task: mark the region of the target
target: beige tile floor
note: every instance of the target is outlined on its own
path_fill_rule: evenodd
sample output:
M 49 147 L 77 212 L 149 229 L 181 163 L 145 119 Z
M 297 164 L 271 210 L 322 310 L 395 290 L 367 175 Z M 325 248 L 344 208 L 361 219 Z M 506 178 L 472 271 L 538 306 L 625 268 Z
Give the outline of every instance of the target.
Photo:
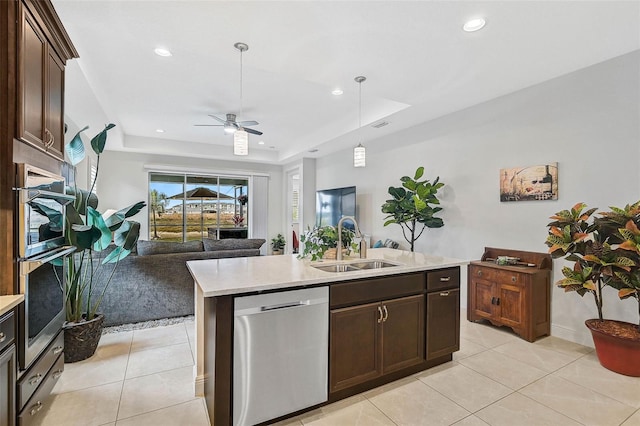
M 601 367 L 592 349 L 549 336 L 531 345 L 508 331 L 487 325 L 471 323 L 461 320 L 461 349 L 451 362 L 280 423 L 280 425 L 364 425 L 397 425 L 518 426 L 611 425 L 640 426 L 640 379 L 618 375 Z M 51 402 L 43 416 L 42 426 L 106 425 L 111 426 L 197 426 L 209 424 L 204 401 L 193 396 L 193 362 L 194 322 L 177 325 L 103 335 L 97 353 L 90 360 L 66 365 L 64 373 L 54 390 Z

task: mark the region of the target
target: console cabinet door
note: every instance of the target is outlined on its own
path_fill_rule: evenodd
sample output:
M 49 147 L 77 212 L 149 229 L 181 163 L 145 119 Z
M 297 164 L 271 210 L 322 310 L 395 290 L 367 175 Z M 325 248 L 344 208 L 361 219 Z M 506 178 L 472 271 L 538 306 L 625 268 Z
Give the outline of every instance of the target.
M 381 352 L 380 348 L 381 334 L 382 328 L 378 325 L 381 318 L 381 311 L 379 302 L 351 307 L 332 310 L 330 314 L 330 384 L 329 391 L 334 392 L 376 378 L 382 374 Z
M 469 297 L 473 300 L 470 306 L 473 310 L 474 314 L 481 318 L 490 319 L 494 318 L 495 298 L 495 283 L 471 276 L 469 279 L 471 280 L 471 286 L 469 287 L 470 293 Z
M 459 350 L 460 336 L 460 291 L 457 289 L 448 289 L 427 294 L 427 359 L 430 360 L 446 355 Z
M 519 331 L 524 328 L 524 319 L 523 313 L 525 309 L 524 303 L 525 301 L 524 293 L 522 287 L 517 285 L 503 284 L 499 285 L 498 299 L 496 300 L 497 312 L 498 312 L 497 316 L 501 324 L 511 327 Z
M 424 362 L 425 313 L 424 315 L 425 300 L 424 295 L 416 295 L 382 302 L 383 318 L 382 326 L 383 366 L 382 370 L 385 374 Z

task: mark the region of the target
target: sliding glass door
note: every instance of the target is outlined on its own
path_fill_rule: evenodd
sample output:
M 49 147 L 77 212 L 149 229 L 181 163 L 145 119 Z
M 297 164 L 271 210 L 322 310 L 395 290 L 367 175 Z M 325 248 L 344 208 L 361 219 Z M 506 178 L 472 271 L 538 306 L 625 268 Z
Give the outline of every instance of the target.
M 158 239 L 168 241 L 179 241 L 198 240 L 204 238 L 248 238 L 248 201 L 249 179 L 244 177 L 212 176 L 184 174 L 154 173 L 149 174 L 149 239 Z

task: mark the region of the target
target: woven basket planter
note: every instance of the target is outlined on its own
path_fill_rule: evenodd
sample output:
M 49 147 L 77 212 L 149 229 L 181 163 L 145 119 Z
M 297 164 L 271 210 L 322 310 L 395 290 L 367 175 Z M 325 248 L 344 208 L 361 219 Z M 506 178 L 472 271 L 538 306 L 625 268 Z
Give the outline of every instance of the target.
M 103 314 L 98 314 L 92 320 L 75 323 L 67 323 L 63 326 L 64 334 L 64 359 L 65 363 L 71 363 L 81 361 L 91 357 L 95 352 L 101 337 L 103 327 L 103 323 L 105 318 Z

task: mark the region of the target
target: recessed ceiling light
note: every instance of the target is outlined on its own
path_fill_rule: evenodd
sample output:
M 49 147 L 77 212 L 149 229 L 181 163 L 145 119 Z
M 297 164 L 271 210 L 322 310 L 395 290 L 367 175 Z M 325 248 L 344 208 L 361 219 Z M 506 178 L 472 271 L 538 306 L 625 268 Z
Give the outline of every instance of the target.
M 168 49 L 162 48 L 156 48 L 155 50 L 154 48 L 154 53 L 158 55 L 159 56 L 165 57 L 169 57 L 173 55 L 172 54 Z
M 472 32 L 477 31 L 481 29 L 485 26 L 486 22 L 485 19 L 481 18 L 473 18 L 475 19 L 468 20 L 463 26 L 463 30 L 467 32 Z
M 163 133 L 166 132 L 162 129 L 156 129 L 156 132 L 159 133 Z
M 343 94 L 343 90 L 339 88 L 335 88 L 337 89 L 334 89 L 331 93 L 336 96 L 342 95 Z
M 258 143 L 259 145 L 263 145 L 266 143 L 263 141 L 259 141 Z

